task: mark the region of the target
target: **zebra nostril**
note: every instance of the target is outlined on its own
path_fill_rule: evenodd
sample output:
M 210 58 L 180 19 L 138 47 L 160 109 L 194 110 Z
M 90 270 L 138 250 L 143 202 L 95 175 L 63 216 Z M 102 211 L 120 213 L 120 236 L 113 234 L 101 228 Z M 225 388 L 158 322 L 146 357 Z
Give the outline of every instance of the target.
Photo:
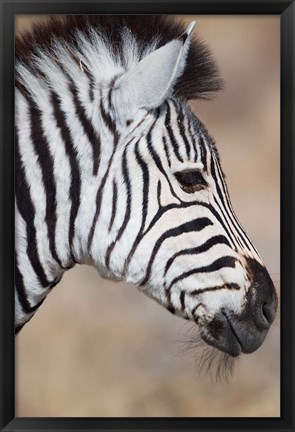
M 262 314 L 264 318 L 267 322 L 268 324 L 272 324 L 272 321 L 273 323 L 275 317 L 276 309 L 274 302 L 270 302 L 272 303 L 264 303 L 262 306 Z
M 252 276 L 252 284 L 251 289 L 247 292 L 249 293 L 248 302 L 249 307 L 248 311 L 252 316 L 257 329 L 261 331 L 269 329 L 275 318 L 277 307 L 277 296 L 273 282 L 265 267 L 255 260 L 249 259 L 247 262 L 249 271 Z
M 255 323 L 259 330 L 260 329 L 268 329 L 271 325 L 273 322 L 275 318 L 277 306 L 277 303 L 275 297 L 271 300 L 266 302 L 261 302 L 260 305 L 257 305 L 256 313 L 254 315 L 254 319 Z

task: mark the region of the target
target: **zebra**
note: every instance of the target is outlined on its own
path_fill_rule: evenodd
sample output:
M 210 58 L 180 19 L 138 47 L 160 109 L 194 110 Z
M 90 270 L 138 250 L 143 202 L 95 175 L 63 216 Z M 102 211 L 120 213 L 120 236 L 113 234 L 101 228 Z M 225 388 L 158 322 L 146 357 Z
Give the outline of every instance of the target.
M 194 21 L 188 27 L 168 16 L 76 16 L 50 17 L 46 24 L 36 24 L 31 32 L 16 37 L 15 144 L 15 233 L 15 330 L 16 334 L 28 322 L 66 271 L 78 263 L 93 265 L 103 278 L 130 282 L 173 314 L 193 322 L 203 342 L 232 358 L 256 351 L 262 344 L 275 317 L 278 303 L 274 285 L 257 251 L 239 222 L 232 207 L 215 142 L 199 118 L 191 111 L 188 102 L 193 99 L 208 99 L 224 86 L 218 68 L 207 46 L 193 33 Z

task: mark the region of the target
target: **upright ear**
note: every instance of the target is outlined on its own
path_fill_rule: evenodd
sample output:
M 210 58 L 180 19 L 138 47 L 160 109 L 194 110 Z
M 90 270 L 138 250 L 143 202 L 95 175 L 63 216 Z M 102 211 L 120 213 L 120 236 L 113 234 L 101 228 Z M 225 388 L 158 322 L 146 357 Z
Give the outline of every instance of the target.
M 175 84 L 177 80 L 182 74 L 184 70 L 193 27 L 196 22 L 192 22 L 188 27 L 185 33 L 180 37 L 159 48 L 144 58 L 136 65 L 119 78 L 116 83 L 112 93 L 112 103 L 119 115 L 127 116 L 135 112 L 140 108 L 152 109 L 161 105 L 172 93 Z

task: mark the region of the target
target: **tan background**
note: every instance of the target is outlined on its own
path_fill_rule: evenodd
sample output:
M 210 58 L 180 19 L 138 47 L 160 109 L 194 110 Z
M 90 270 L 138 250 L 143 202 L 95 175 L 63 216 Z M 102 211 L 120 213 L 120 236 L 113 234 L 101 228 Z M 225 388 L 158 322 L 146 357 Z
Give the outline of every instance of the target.
M 199 377 L 194 362 L 194 349 L 179 356 L 181 345 L 177 340 L 184 338 L 187 326 L 184 321 L 171 315 L 161 307 L 130 286 L 103 281 L 91 267 L 78 266 L 65 275 L 62 281 L 53 291 L 32 320 L 24 328 L 16 340 L 16 416 L 23 416 L 276 416 L 280 416 L 279 335 L 279 319 L 275 324 L 263 346 L 254 354 L 242 356 L 229 383 L 212 383 L 209 377 Z M 259 251 L 279 290 L 279 34 L 279 16 L 196 16 L 196 30 L 213 51 L 226 83 L 226 89 L 212 102 L 194 102 L 193 107 L 217 143 L 235 211 Z M 16 22 L 17 30 L 31 26 L 32 17 L 17 17 Z

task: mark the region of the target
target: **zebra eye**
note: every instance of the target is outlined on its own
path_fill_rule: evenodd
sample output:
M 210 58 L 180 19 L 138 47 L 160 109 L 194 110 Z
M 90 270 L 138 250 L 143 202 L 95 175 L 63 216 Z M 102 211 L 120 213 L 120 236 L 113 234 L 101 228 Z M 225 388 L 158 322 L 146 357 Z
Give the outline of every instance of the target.
M 184 170 L 186 171 L 177 172 L 176 171 L 175 176 L 181 187 L 185 192 L 189 193 L 193 193 L 200 190 L 204 189 L 207 185 L 207 183 L 203 176 L 201 172 L 197 170 Z

